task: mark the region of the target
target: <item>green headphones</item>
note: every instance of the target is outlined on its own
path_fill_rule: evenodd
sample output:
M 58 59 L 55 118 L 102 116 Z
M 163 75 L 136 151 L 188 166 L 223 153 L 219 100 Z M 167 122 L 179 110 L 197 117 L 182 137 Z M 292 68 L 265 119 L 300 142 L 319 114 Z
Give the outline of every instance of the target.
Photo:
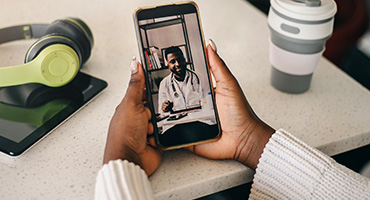
M 40 83 L 48 86 L 55 87 L 63 86 L 71 81 L 76 75 L 82 65 L 87 61 L 90 56 L 93 43 L 93 36 L 88 26 L 81 20 L 77 18 L 67 18 L 62 20 L 57 20 L 50 24 L 31 24 L 9 27 L 0 29 L 0 44 L 16 40 L 23 39 L 40 38 L 29 49 L 26 54 L 25 60 L 25 64 L 17 66 L 6 67 L 0 68 L 0 87 L 4 87 L 24 84 L 29 83 Z

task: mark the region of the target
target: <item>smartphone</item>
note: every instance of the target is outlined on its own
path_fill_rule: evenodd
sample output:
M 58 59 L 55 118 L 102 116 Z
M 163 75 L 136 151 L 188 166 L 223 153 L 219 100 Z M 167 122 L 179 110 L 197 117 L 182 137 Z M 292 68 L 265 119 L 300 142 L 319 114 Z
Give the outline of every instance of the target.
M 211 77 L 205 52 L 205 45 L 198 7 L 195 2 L 182 2 L 151 7 L 139 8 L 135 11 L 134 16 L 135 27 L 141 59 L 146 78 L 147 98 L 153 116 L 151 120 L 154 128 L 154 134 L 157 145 L 164 149 L 173 149 L 217 140 L 221 135 L 221 130 L 216 105 L 214 99 L 214 94 Z

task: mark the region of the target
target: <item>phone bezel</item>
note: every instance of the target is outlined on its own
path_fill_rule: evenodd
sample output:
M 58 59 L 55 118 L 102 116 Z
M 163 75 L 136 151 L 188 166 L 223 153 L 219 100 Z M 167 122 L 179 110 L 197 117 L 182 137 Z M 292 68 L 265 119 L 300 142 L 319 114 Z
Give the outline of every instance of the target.
M 143 51 L 143 39 L 140 32 L 139 24 L 139 20 L 142 20 L 156 18 L 182 14 L 192 13 L 196 13 L 202 46 L 203 53 L 206 60 L 206 67 L 208 82 L 212 95 L 212 102 L 214 106 L 215 116 L 217 126 L 219 131 L 217 135 L 213 138 L 205 140 L 173 146 L 165 146 L 161 144 L 158 137 L 159 133 L 155 117 L 152 117 L 151 121 L 154 128 L 154 132 L 155 140 L 158 146 L 165 150 L 175 149 L 182 148 L 188 146 L 196 145 L 214 141 L 218 140 L 221 136 L 221 128 L 218 113 L 217 107 L 215 101 L 214 89 L 212 81 L 212 77 L 210 72 L 208 60 L 205 51 L 205 45 L 202 25 L 200 17 L 198 5 L 192 1 L 188 1 L 184 2 L 158 5 L 154 6 L 138 8 L 134 13 L 134 21 L 139 51 L 141 59 L 142 66 L 145 73 L 146 87 L 150 89 L 149 81 L 146 64 L 143 59 L 145 55 Z M 147 90 L 147 98 L 152 115 L 155 116 L 155 113 L 152 96 L 150 93 L 150 90 Z

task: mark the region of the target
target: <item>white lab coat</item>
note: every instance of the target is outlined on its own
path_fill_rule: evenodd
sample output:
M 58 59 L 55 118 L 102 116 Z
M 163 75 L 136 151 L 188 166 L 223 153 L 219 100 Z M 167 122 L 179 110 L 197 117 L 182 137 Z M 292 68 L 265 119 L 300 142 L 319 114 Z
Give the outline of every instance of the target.
M 158 98 L 158 110 L 160 114 L 164 113 L 162 110 L 162 103 L 168 100 L 173 102 L 173 111 L 180 110 L 200 106 L 201 100 L 204 96 L 204 92 L 202 87 L 200 78 L 193 72 L 186 70 L 186 74 L 183 82 L 177 81 L 172 72 L 161 81 L 159 89 Z

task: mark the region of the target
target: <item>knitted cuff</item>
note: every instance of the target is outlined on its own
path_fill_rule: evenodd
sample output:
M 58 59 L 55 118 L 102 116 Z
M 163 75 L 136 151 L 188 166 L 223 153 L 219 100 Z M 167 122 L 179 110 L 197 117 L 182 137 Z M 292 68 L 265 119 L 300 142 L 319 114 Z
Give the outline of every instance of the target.
M 144 171 L 138 166 L 126 160 L 114 160 L 116 161 L 111 161 L 103 166 L 100 170 L 98 174 L 96 182 L 95 195 L 95 199 L 153 199 L 153 193 L 147 176 Z
M 250 199 L 319 199 L 331 199 L 335 198 L 344 199 L 353 199 L 354 191 L 356 195 L 370 195 L 369 191 L 369 180 L 346 168 L 335 162 L 332 158 L 309 146 L 282 129 L 280 129 L 271 137 L 264 150 L 256 170 L 251 191 Z

